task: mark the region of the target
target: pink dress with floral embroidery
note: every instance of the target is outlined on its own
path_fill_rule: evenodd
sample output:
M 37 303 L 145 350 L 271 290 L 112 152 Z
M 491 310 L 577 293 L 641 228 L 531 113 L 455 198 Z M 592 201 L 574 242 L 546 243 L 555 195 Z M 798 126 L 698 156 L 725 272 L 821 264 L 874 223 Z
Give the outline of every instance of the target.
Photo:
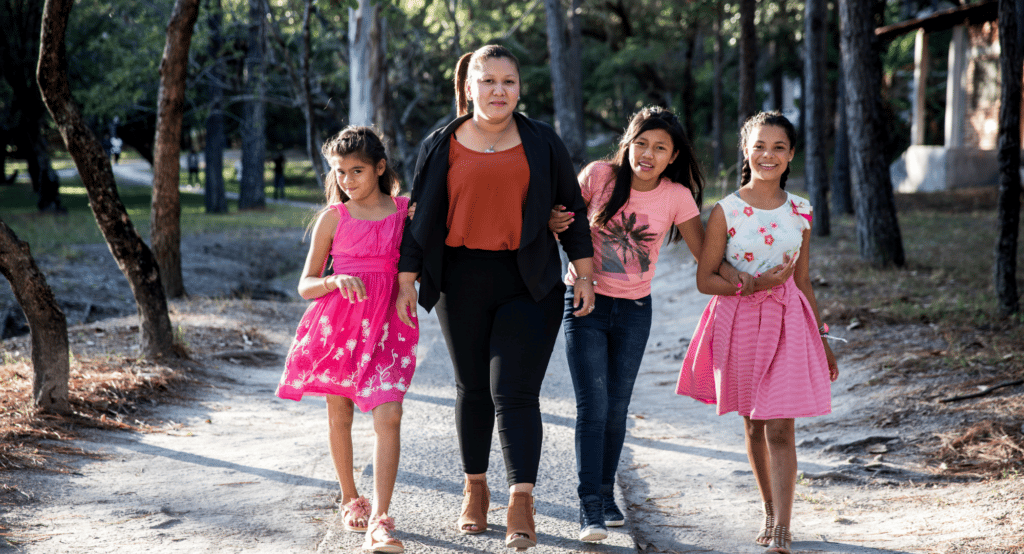
M 719 415 L 733 411 L 758 420 L 804 417 L 828 414 L 831 410 L 831 396 L 828 366 L 813 312 L 807 299 L 791 278 L 785 284 L 744 297 L 715 295 L 709 303 L 695 331 L 682 367 L 676 392 L 716 406 Z M 729 236 L 724 257 L 737 269 L 755 275 L 782 263 L 784 254 L 792 255 L 801 248 L 803 231 L 810 228 L 812 209 L 806 200 L 791 194 L 783 205 L 773 210 L 762 210 L 751 207 L 735 193 L 719 202 L 725 216 Z
M 336 290 L 314 300 L 303 315 L 288 354 L 276 394 L 281 398 L 299 400 L 305 395 L 319 396 L 336 395 L 350 398 L 364 413 L 385 402 L 401 401 L 411 382 L 415 368 L 415 349 L 418 339 L 418 329 L 401 323 L 396 310 L 398 249 L 408 211 L 408 198 L 396 197 L 397 212 L 379 221 L 353 219 L 344 204 L 333 205 L 340 217 L 331 248 L 334 273 L 358 276 L 366 287 L 367 299 L 361 302 L 349 302 Z

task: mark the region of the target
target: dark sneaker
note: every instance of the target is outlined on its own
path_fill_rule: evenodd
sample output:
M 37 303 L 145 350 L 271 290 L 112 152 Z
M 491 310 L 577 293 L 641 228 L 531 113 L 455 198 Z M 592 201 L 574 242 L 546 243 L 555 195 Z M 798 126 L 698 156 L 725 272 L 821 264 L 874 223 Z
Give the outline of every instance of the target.
M 615 503 L 614 497 L 604 497 L 603 514 L 603 519 L 606 526 L 613 527 L 623 526 L 625 522 L 625 516 Z
M 602 516 L 602 506 L 598 503 L 585 503 L 581 502 L 579 514 L 580 527 L 579 540 L 587 542 L 595 542 L 603 540 L 607 538 L 608 532 Z

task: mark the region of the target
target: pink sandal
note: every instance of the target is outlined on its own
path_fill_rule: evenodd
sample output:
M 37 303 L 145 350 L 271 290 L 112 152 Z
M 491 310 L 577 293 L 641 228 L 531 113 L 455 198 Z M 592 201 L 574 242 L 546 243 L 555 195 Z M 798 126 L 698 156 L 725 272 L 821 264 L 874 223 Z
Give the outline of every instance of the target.
M 379 553 L 399 554 L 404 552 L 404 545 L 397 539 L 391 537 L 390 532 L 395 530 L 394 518 L 388 517 L 385 513 L 373 519 L 370 524 L 363 547 L 364 551 Z
M 365 532 L 367 529 L 367 524 L 372 507 L 369 502 L 365 497 L 360 496 L 341 506 L 341 516 L 344 529 L 349 532 Z

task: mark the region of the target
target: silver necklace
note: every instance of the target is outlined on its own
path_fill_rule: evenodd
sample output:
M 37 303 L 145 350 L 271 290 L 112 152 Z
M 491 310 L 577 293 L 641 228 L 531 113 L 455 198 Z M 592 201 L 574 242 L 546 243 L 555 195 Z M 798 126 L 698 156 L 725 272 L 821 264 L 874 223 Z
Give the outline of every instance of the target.
M 506 128 L 502 131 L 497 140 L 483 151 L 485 153 L 493 153 L 495 152 L 494 148 L 504 137 L 514 122 L 510 121 Z M 474 119 L 473 124 L 479 134 L 482 136 L 483 132 L 478 125 Z

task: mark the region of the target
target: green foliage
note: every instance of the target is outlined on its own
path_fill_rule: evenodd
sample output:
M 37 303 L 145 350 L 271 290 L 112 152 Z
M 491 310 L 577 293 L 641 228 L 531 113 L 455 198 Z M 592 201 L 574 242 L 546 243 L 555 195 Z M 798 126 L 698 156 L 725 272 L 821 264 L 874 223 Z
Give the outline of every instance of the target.
M 0 204 L 3 208 L 0 217 L 14 230 L 21 240 L 28 242 L 34 254 L 47 253 L 59 253 L 69 245 L 102 243 L 104 240 L 90 209 L 86 191 L 79 178 L 62 178 L 61 199 L 69 213 L 62 215 L 38 214 L 35 205 L 35 196 L 27 183 L 20 182 L 15 185 L 0 187 Z M 312 213 L 310 209 L 272 205 L 263 210 L 238 212 L 233 201 L 229 201 L 230 213 L 211 215 L 206 213 L 203 195 L 181 193 L 181 228 L 184 235 L 242 229 L 279 228 L 301 228 L 307 224 Z M 120 186 L 119 194 L 135 227 L 147 241 L 150 234 L 150 215 L 152 191 L 149 187 Z
M 71 12 L 67 33 L 69 79 L 75 99 L 82 107 L 84 114 L 97 128 L 117 117 L 124 123 L 141 111 L 155 110 L 159 70 L 165 39 L 165 31 L 173 3 L 162 2 L 154 3 L 135 0 L 125 0 L 114 3 L 97 0 L 78 0 Z

